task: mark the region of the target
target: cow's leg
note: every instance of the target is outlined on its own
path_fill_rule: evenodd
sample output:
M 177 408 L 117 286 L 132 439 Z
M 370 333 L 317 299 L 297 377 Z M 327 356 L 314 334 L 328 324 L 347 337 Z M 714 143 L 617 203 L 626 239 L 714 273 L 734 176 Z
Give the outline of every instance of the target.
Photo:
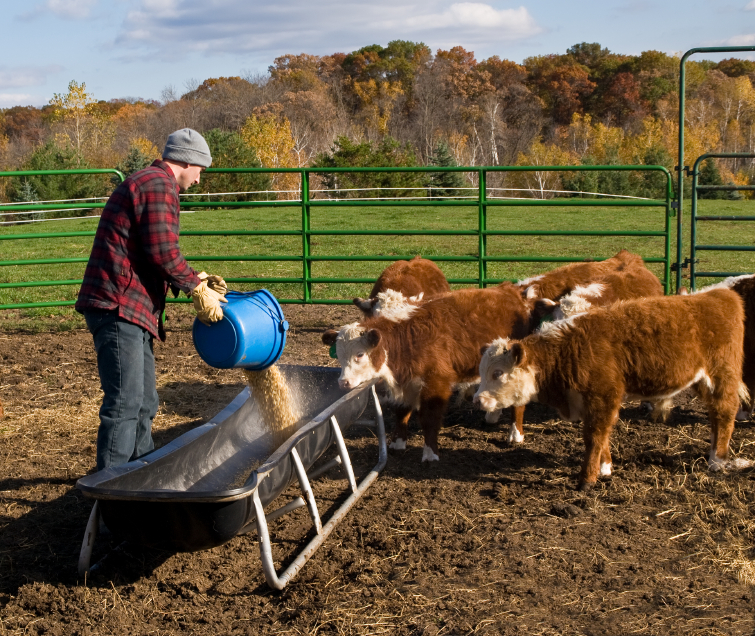
M 751 418 L 755 404 L 755 343 L 752 343 L 746 336 L 745 341 L 745 348 L 742 379 L 749 392 L 749 402 L 742 401 L 741 406 L 736 415 L 736 421 L 747 421 Z
M 408 437 L 408 425 L 413 408 L 403 405 L 398 405 L 394 411 L 396 419 L 396 423 L 392 433 L 392 441 L 388 448 L 405 451 Z
M 622 392 L 621 394 L 609 396 L 592 396 L 585 398 L 585 413 L 583 425 L 583 434 L 585 445 L 585 454 L 579 480 L 579 488 L 585 491 L 595 484 L 599 475 L 606 476 L 611 475 L 612 465 L 609 444 L 610 434 L 618 418 Z
M 423 389 L 419 412 L 419 421 L 423 431 L 425 442 L 423 452 L 422 461 L 439 461 L 438 446 L 438 436 L 451 392 L 451 386 L 436 386 L 426 385 Z
M 524 442 L 523 425 L 525 406 L 516 406 L 511 408 L 511 425 L 508 440 L 508 444 L 520 443 Z
M 729 443 L 733 432 L 735 416 L 740 403 L 737 390 L 740 377 L 735 376 L 719 380 L 715 385 L 715 391 L 711 393 L 701 391 L 708 405 L 709 420 L 711 425 L 711 447 L 709 457 L 709 469 L 714 471 L 726 468 L 743 468 L 750 465 L 749 461 L 742 459 L 732 461 L 728 460 Z

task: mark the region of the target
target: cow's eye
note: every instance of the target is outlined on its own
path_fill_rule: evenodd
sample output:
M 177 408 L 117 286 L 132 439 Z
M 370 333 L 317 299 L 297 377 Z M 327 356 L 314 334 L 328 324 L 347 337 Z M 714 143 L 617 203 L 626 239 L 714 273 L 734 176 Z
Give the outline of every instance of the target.
M 364 352 L 361 352 L 356 355 L 356 357 L 359 361 L 360 360 L 364 357 Z
M 492 374 L 492 378 L 493 380 L 497 380 L 500 379 L 503 374 L 504 373 L 500 370 L 495 370 Z

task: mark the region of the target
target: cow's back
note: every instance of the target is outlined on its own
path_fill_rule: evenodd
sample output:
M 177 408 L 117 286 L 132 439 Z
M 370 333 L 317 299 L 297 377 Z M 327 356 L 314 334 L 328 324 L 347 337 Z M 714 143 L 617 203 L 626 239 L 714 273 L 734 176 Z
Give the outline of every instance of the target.
M 626 390 L 639 395 L 656 395 L 666 385 L 671 387 L 686 383 L 681 377 L 703 370 L 706 375 L 720 377 L 724 374 L 739 375 L 741 367 L 744 312 L 739 295 L 727 289 L 717 289 L 706 293 L 684 296 L 653 297 L 620 302 L 576 317 L 560 327 L 551 327 L 555 338 L 562 334 L 559 352 L 560 362 L 565 372 L 564 381 L 568 387 L 586 390 L 599 384 L 623 378 L 627 381 Z
M 468 289 L 456 290 L 420 305 L 409 319 L 400 323 L 391 323 L 386 320 L 380 320 L 380 328 L 391 334 L 386 340 L 388 361 L 394 373 L 411 372 L 412 376 L 440 375 L 449 377 L 454 382 L 476 377 L 480 359 L 480 348 L 499 337 L 510 337 L 521 338 L 527 334 L 529 326 L 529 313 L 517 288 L 510 284 L 484 289 Z
M 604 286 L 604 292 L 595 300 L 594 305 L 607 305 L 617 301 L 664 295 L 664 289 L 659 279 L 640 261 L 639 265 L 635 264 L 610 272 L 601 277 L 597 282 Z
M 612 257 L 603 261 L 594 261 L 574 263 L 557 268 L 532 281 L 536 297 L 549 299 L 554 301 L 573 290 L 576 286 L 589 284 L 613 271 L 621 271 L 628 268 L 640 266 L 644 267 L 642 259 L 639 255 L 622 250 Z
M 374 285 L 369 298 L 374 298 L 380 293 L 390 289 L 400 292 L 408 298 L 422 294 L 425 299 L 451 290 L 450 286 L 440 268 L 432 261 L 418 256 L 409 261 L 401 260 L 394 263 L 384 270 Z

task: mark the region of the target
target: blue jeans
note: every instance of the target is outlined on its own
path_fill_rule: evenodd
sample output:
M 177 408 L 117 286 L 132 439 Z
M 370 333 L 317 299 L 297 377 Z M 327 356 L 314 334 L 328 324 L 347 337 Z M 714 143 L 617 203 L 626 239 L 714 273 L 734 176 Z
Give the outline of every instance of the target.
M 101 385 L 104 395 L 103 402 L 99 412 L 100 422 L 97 437 L 97 469 L 100 470 L 136 459 L 154 449 L 151 433 L 152 422 L 157 412 L 159 401 L 157 392 L 153 348 L 153 336 L 146 330 L 117 316 L 116 312 L 102 311 L 89 311 L 84 314 L 87 326 L 93 336 Z

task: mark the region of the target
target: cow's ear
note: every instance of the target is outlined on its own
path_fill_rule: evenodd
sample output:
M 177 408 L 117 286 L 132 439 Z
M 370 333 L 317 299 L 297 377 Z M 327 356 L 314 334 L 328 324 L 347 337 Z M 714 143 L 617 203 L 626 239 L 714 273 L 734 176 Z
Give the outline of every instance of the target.
M 370 348 L 374 348 L 380 343 L 381 339 L 381 332 L 374 328 L 367 331 L 364 335 L 367 344 Z
M 508 350 L 512 358 L 513 364 L 517 366 L 521 365 L 525 360 L 525 353 L 521 343 L 515 342 L 510 345 Z
M 357 297 L 353 299 L 353 304 L 357 307 L 363 312 L 367 314 L 371 313 L 374 307 L 377 302 L 377 298 L 364 299 Z
M 332 346 L 336 341 L 338 334 L 337 330 L 329 329 L 322 334 L 322 343 L 328 346 Z
M 485 345 L 481 347 L 480 351 L 480 355 L 484 357 L 485 353 L 489 347 L 489 345 Z
M 532 299 L 537 297 L 539 290 L 537 285 L 531 285 L 525 289 L 525 299 Z

